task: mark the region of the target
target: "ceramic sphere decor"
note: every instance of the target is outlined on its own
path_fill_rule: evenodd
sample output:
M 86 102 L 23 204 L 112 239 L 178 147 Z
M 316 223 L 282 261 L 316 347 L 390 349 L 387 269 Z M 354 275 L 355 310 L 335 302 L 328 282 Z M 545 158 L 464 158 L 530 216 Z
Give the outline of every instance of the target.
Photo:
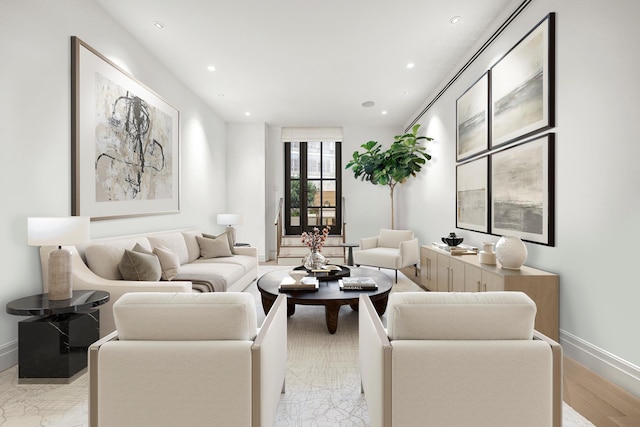
M 501 263 L 502 268 L 514 270 L 519 270 L 526 260 L 528 253 L 527 248 L 520 238 L 513 236 L 502 236 L 495 245 L 495 253 L 497 260 Z

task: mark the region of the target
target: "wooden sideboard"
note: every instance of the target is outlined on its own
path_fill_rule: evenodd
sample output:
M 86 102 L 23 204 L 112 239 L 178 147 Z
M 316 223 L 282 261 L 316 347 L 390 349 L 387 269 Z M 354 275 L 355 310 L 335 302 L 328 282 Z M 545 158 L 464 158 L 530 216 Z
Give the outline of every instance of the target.
M 436 248 L 422 245 L 420 250 L 421 274 L 421 283 L 431 291 L 450 292 L 520 291 L 524 292 L 536 303 L 537 309 L 535 324 L 535 329 L 557 342 L 559 338 L 559 275 L 523 265 L 520 270 L 512 270 L 502 269 L 499 265 L 492 265 L 480 264 L 477 255 L 452 256 L 449 252 Z

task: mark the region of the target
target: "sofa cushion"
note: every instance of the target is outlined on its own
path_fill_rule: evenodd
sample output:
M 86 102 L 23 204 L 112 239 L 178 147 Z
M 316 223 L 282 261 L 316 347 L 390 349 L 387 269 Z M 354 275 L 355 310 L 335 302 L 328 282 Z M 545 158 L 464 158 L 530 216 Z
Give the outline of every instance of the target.
M 198 230 L 191 230 L 187 231 L 182 232 L 188 252 L 188 261 L 189 263 L 194 261 L 200 257 L 200 247 L 197 241 L 196 236 L 202 236 L 203 234 Z
M 223 292 L 227 290 L 228 286 L 241 279 L 245 272 L 243 266 L 237 264 L 226 262 L 213 262 L 220 260 L 229 260 L 232 258 L 214 258 L 206 259 L 202 258 L 191 263 L 182 265 L 178 274 L 174 280 L 191 281 L 211 284 L 215 292 Z
M 180 261 L 178 256 L 172 251 L 168 248 L 164 246 L 158 246 L 153 249 L 153 253 L 158 257 L 162 271 L 162 279 L 169 281 L 176 277 L 178 273 L 180 266 Z
M 233 256 L 229 247 L 228 240 L 225 235 L 221 235 L 216 238 L 211 238 L 196 236 L 196 239 L 200 247 L 200 253 L 202 258 L 206 258 L 229 257 Z
M 189 255 L 186 243 L 182 233 L 178 231 L 173 232 L 157 233 L 148 236 L 148 239 L 152 247 L 163 246 L 169 249 L 177 255 L 181 264 L 189 262 Z
M 414 239 L 414 235 L 413 231 L 409 230 L 401 230 L 381 229 L 378 238 L 378 247 L 399 248 L 401 242 Z
M 228 230 L 223 233 L 218 235 L 214 235 L 205 233 L 202 234 L 203 237 L 215 239 L 219 237 L 226 236 L 230 250 L 231 250 L 232 254 L 236 254 L 235 249 L 232 233 Z
M 389 338 L 393 340 L 532 340 L 537 305 L 523 292 L 484 292 L 480 293 L 464 292 L 407 292 L 391 294 L 388 301 L 387 314 L 387 325 Z
M 136 244 L 133 250 L 126 249 L 118 266 L 120 273 L 125 280 L 142 281 L 157 281 L 161 278 L 162 270 L 157 256 L 140 245 Z
M 254 297 L 248 293 L 235 292 L 219 293 L 164 293 L 158 292 L 148 293 L 136 292 L 123 295 L 113 304 L 114 317 L 118 334 L 120 340 L 169 340 L 176 341 L 211 340 L 251 340 L 257 335 L 257 317 Z
M 153 250 L 150 244 L 146 237 L 132 237 L 91 244 L 85 250 L 85 255 L 88 267 L 96 274 L 104 279 L 119 280 L 123 279 L 118 266 L 126 249 L 131 250 L 137 243 L 149 251 Z

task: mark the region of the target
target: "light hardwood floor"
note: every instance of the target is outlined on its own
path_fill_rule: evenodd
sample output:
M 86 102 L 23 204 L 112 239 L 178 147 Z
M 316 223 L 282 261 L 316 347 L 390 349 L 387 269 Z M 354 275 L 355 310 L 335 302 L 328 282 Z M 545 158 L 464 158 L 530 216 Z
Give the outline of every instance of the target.
M 598 427 L 622 427 L 640 426 L 640 399 L 632 395 L 621 388 L 611 383 L 584 366 L 573 360 L 565 357 L 563 366 L 564 372 L 564 401 Z

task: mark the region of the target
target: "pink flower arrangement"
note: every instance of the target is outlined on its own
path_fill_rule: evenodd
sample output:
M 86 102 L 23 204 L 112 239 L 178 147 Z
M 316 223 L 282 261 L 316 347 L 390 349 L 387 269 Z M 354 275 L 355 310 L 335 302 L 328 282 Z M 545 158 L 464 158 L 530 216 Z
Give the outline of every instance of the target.
M 301 241 L 309 247 L 312 252 L 319 252 L 324 244 L 326 240 L 330 230 L 330 226 L 325 226 L 321 231 L 315 226 L 310 233 L 303 232 L 301 236 Z

